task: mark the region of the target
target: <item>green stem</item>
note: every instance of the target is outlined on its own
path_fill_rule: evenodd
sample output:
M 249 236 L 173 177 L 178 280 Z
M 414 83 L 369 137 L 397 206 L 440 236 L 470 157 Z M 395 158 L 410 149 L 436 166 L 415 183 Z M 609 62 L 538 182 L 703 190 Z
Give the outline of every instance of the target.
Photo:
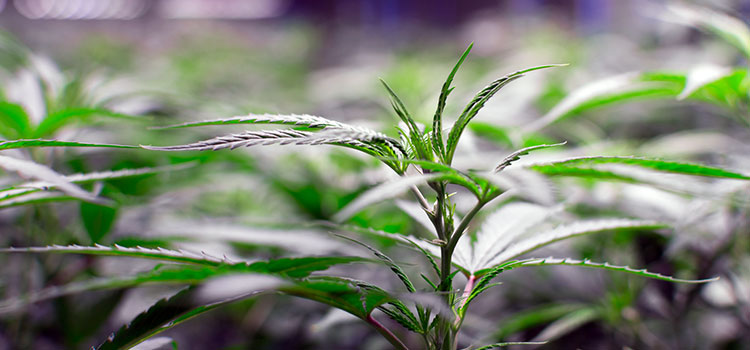
M 366 322 L 370 324 L 398 350 L 409 350 L 409 348 L 395 335 L 388 329 L 380 323 L 369 314 L 366 318 Z

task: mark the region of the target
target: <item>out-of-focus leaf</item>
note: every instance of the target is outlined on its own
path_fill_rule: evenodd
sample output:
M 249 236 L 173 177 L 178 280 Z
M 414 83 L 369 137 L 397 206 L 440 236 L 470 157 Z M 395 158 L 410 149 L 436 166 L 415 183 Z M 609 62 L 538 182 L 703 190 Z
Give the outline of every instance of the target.
M 142 342 L 131 348 L 130 350 L 177 350 L 177 344 L 172 338 L 166 337 L 156 337 Z
M 628 101 L 658 98 L 672 98 L 678 95 L 684 88 L 686 77 L 680 74 L 652 72 L 648 73 L 627 73 L 592 82 L 572 92 L 550 111 L 541 118 L 525 126 L 524 131 L 528 133 L 537 131 L 551 124 L 571 116 L 576 115 L 595 108 L 611 105 Z
M 103 199 L 85 191 L 81 188 L 70 182 L 62 175 L 43 165 L 29 161 L 9 157 L 0 155 L 0 167 L 8 171 L 12 171 L 17 172 L 23 176 L 33 178 L 53 184 L 68 195 L 79 199 L 95 203 L 107 203 Z
M 533 339 L 536 341 L 543 340 L 550 341 L 558 338 L 573 331 L 583 325 L 596 319 L 601 316 L 599 311 L 595 308 L 589 307 L 576 310 L 561 318 L 547 326 L 547 327 Z
M 685 99 L 696 91 L 707 85 L 725 77 L 733 71 L 728 67 L 723 67 L 712 65 L 699 65 L 701 66 L 694 67 L 687 75 L 686 83 L 684 88 L 677 97 L 680 100 Z
M 635 166 L 665 172 L 689 175 L 711 177 L 750 180 L 750 177 L 742 174 L 715 167 L 711 167 L 697 164 L 668 161 L 633 157 L 617 157 L 597 156 L 595 157 L 578 157 L 541 164 L 532 165 L 528 166 L 532 169 L 544 172 L 548 170 L 553 171 L 565 167 L 571 168 L 588 167 L 601 164 L 621 164 Z
M 416 185 L 423 183 L 442 175 L 438 173 L 432 173 L 430 174 L 422 174 L 402 177 L 394 181 L 383 183 L 369 190 L 358 197 L 342 209 L 334 216 L 334 220 L 338 222 L 344 221 L 361 210 L 370 205 L 399 195 Z
M 670 2 L 667 6 L 668 13 L 665 14 L 665 19 L 672 20 L 708 31 L 720 37 L 738 49 L 744 54 L 746 58 L 750 59 L 750 30 L 743 20 L 705 7 L 700 7 L 684 3 Z
M 563 303 L 565 304 L 551 304 L 540 306 L 517 312 L 500 322 L 500 327 L 494 335 L 501 340 L 521 331 L 555 320 L 574 311 L 578 310 L 586 306 L 581 304 Z
M 520 156 L 525 155 L 532 151 L 548 148 L 562 146 L 568 142 L 562 142 L 555 144 L 544 144 L 527 147 L 516 151 L 507 156 L 495 169 L 494 172 L 499 172 L 503 170 L 513 162 L 520 159 Z
M 103 238 L 107 235 L 112 227 L 116 217 L 118 209 L 112 206 L 105 206 L 83 202 L 80 205 L 80 214 L 85 229 L 92 243 L 100 243 Z
M 0 150 L 19 148 L 36 147 L 93 147 L 116 148 L 140 148 L 137 146 L 109 144 L 87 143 L 65 141 L 47 140 L 39 139 L 22 139 L 18 140 L 0 141 Z
M 22 106 L 16 104 L 5 102 L 0 102 L 0 135 L 8 139 L 17 139 L 26 137 L 30 131 L 30 123 L 29 118 Z
M 85 119 L 92 116 L 101 116 L 137 120 L 141 119 L 140 117 L 123 114 L 100 108 L 72 108 L 70 109 L 60 110 L 50 114 L 39 123 L 33 133 L 32 137 L 37 138 L 46 137 L 54 133 L 62 127 L 74 121 Z

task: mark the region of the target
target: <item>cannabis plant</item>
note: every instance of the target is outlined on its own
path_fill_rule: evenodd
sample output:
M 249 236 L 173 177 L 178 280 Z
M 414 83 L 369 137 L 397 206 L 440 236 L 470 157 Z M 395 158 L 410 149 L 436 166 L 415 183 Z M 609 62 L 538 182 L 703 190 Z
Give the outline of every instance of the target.
M 176 294 L 159 301 L 101 343 L 95 349 L 127 349 L 160 332 L 220 306 L 265 293 L 279 293 L 313 300 L 350 313 L 370 325 L 397 349 L 490 349 L 512 344 L 507 342 L 484 345 L 472 344 L 461 338 L 461 330 L 471 305 L 482 293 L 499 284 L 493 281 L 506 271 L 524 267 L 558 265 L 586 267 L 621 272 L 673 282 L 703 283 L 711 280 L 685 280 L 639 269 L 570 258 L 529 258 L 528 253 L 560 240 L 591 233 L 623 229 L 662 230 L 668 225 L 661 222 L 623 218 L 559 221 L 564 205 L 541 205 L 534 188 L 524 181 L 523 174 L 531 172 L 540 176 L 572 175 L 637 182 L 640 178 L 610 171 L 614 167 L 629 167 L 658 172 L 746 180 L 750 177 L 731 171 L 701 165 L 632 157 L 578 157 L 520 166 L 513 163 L 529 153 L 564 146 L 565 142 L 535 145 L 517 150 L 498 160 L 488 170 L 460 169 L 453 166 L 454 159 L 461 156 L 459 142 L 467 126 L 489 100 L 510 83 L 534 71 L 561 66 L 547 65 L 524 69 L 494 80 L 471 99 L 448 129 L 444 127 L 446 106 L 454 77 L 472 49 L 470 45 L 452 69 L 441 89 L 431 126 L 420 125 L 394 91 L 383 81 L 394 111 L 401 122 L 396 129 L 397 137 L 366 128 L 311 115 L 253 114 L 234 118 L 193 122 L 163 127 L 169 129 L 215 125 L 270 124 L 285 128 L 252 130 L 177 146 L 142 146 L 154 151 L 215 151 L 257 146 L 286 145 L 312 146 L 331 145 L 358 151 L 377 159 L 394 172 L 397 178 L 366 191 L 336 214 L 332 221 L 312 223 L 371 253 L 370 257 L 341 255 L 290 257 L 267 260 L 252 260 L 165 248 L 122 247 L 118 245 L 18 247 L 2 249 L 6 253 L 64 253 L 131 257 L 161 261 L 154 269 L 134 275 L 103 277 L 48 288 L 20 298 L 6 300 L 0 307 L 3 312 L 16 311 L 28 303 L 83 291 L 116 288 L 130 288 L 147 284 L 176 284 L 189 286 Z M 403 200 L 399 203 L 429 228 L 430 237 L 418 237 L 413 232 L 387 233 L 351 224 L 346 221 L 360 211 L 380 201 L 399 196 L 409 192 L 417 208 Z M 335 266 L 349 263 L 377 263 L 389 268 L 403 286 L 398 290 L 385 289 L 371 282 L 322 272 Z M 419 275 L 426 284 L 415 283 L 398 262 L 363 240 L 376 237 L 396 241 L 420 254 L 427 268 Z M 63 177 L 47 184 L 21 187 L 41 191 L 59 188 L 65 190 Z M 406 331 L 418 334 L 424 344 L 412 344 L 399 335 Z M 34 141 L 26 146 L 59 145 L 52 141 Z M 468 199 L 472 203 L 465 211 L 459 202 Z M 8 144 L 23 146 L 25 141 L 18 140 Z M 395 323 L 383 322 L 382 315 L 391 318 Z M 402 326 L 403 330 L 395 330 L 390 324 Z

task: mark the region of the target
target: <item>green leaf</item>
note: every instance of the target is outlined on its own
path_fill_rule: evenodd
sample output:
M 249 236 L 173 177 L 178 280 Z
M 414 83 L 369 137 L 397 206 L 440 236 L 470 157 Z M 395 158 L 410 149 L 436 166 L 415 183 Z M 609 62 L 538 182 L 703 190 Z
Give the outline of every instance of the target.
M 419 129 L 418 127 L 401 100 L 385 81 L 381 79 L 381 82 L 388 92 L 390 96 L 392 106 L 399 117 L 406 125 L 409 131 L 409 139 L 415 150 L 417 155 L 420 159 L 431 160 L 432 158 L 432 153 L 429 147 L 425 143 L 424 135 Z
M 80 205 L 80 214 L 85 229 L 92 243 L 100 243 L 101 241 L 111 229 L 118 211 L 116 207 L 104 206 L 83 202 Z
M 159 247 L 155 249 L 139 247 L 124 247 L 116 244 L 112 246 L 106 246 L 97 244 L 93 246 L 88 246 L 70 245 L 66 246 L 54 245 L 43 247 L 13 247 L 0 249 L 0 253 L 66 253 L 92 255 L 117 256 L 152 259 L 205 266 L 219 266 L 225 264 L 232 264 L 235 263 L 225 257 L 222 258 L 214 257 L 204 253 L 200 254 L 182 250 L 173 250 Z
M 334 221 L 339 222 L 343 222 L 361 210 L 373 204 L 399 195 L 412 187 L 436 178 L 442 174 L 432 173 L 430 174 L 424 174 L 402 177 L 394 181 L 383 183 L 367 191 L 348 204 L 333 216 Z
M 23 176 L 32 178 L 51 183 L 67 195 L 82 200 L 97 203 L 105 204 L 109 202 L 88 192 L 66 180 L 64 176 L 45 166 L 34 162 L 0 155 L 0 167 L 7 171 L 11 171 L 16 172 Z
M 578 177 L 590 179 L 594 179 L 611 180 L 634 183 L 640 182 L 641 181 L 630 176 L 619 174 L 612 171 L 603 170 L 599 170 L 591 168 L 584 168 L 565 166 L 561 166 L 554 164 L 538 164 L 528 165 L 527 168 L 548 176 L 563 176 Z
M 29 304 L 53 298 L 87 291 L 135 287 L 145 284 L 199 284 L 219 277 L 246 276 L 272 276 L 286 280 L 306 277 L 311 280 L 310 273 L 324 270 L 336 265 L 370 260 L 358 257 L 317 257 L 287 258 L 250 263 L 242 262 L 238 263 L 198 254 L 187 254 L 183 252 L 176 254 L 171 251 L 158 250 L 161 254 L 153 253 L 154 249 L 136 248 L 118 248 L 121 253 L 135 252 L 135 254 L 113 254 L 112 249 L 95 251 L 89 247 L 76 251 L 58 251 L 89 254 L 120 255 L 126 255 L 165 260 L 186 262 L 193 265 L 168 265 L 151 271 L 128 276 L 104 277 L 47 288 L 16 299 L 4 300 L 0 305 L 0 313 L 12 312 Z M 355 310 L 349 305 L 347 311 Z
M 0 150 L 20 148 L 37 147 L 93 147 L 116 148 L 140 148 L 137 146 L 109 144 L 87 143 L 65 141 L 47 140 L 39 139 L 22 139 L 18 140 L 0 141 Z
M 676 17 L 674 19 L 684 24 L 693 26 L 712 33 L 718 36 L 737 48 L 741 53 L 745 55 L 746 59 L 750 59 L 750 29 L 742 19 L 704 7 L 700 7 L 681 3 L 674 2 L 667 5 L 667 9 Z
M 633 157 L 618 157 L 596 156 L 594 157 L 579 157 L 546 163 L 541 165 L 553 166 L 550 170 L 560 167 L 572 167 L 587 166 L 605 164 L 620 164 L 629 165 L 666 172 L 689 175 L 748 180 L 750 177 L 742 174 L 718 168 L 695 164 Z M 537 165 L 532 165 L 530 168 L 537 170 Z
M 293 114 L 286 115 L 282 114 L 249 114 L 249 115 L 230 118 L 190 122 L 172 125 L 153 127 L 149 129 L 170 129 L 190 127 L 218 125 L 253 124 L 275 124 L 301 126 L 313 129 L 331 128 L 357 130 L 361 128 L 325 118 L 306 114 L 301 115 Z
M 366 282 L 339 277 L 325 276 L 314 276 L 289 286 L 284 286 L 279 289 L 282 293 L 317 301 L 340 309 L 348 312 L 362 319 L 364 319 L 376 308 L 395 299 L 382 289 Z
M 576 310 L 562 317 L 549 325 L 533 339 L 538 340 L 545 339 L 547 342 L 558 338 L 577 329 L 587 323 L 588 323 L 602 316 L 601 315 L 600 311 L 592 307 Z
M 61 195 L 55 192 L 39 193 L 41 191 L 49 191 L 58 188 L 54 183 L 46 181 L 35 181 L 13 186 L 8 188 L 0 189 L 0 208 L 32 203 L 45 202 L 60 200 L 70 200 L 75 198 L 69 196 Z M 150 168 L 127 169 L 112 171 L 108 171 L 69 175 L 64 176 L 65 180 L 72 183 L 85 183 L 95 181 L 115 179 L 153 174 L 166 171 L 173 171 L 185 169 L 194 165 L 196 163 L 185 163 L 174 165 Z
M 30 131 L 30 124 L 28 115 L 21 105 L 5 102 L 0 102 L 0 135 L 8 139 L 14 139 L 26 137 Z
M 357 240 L 341 235 L 337 235 L 337 236 L 355 243 L 369 250 L 380 260 L 390 267 L 391 271 L 395 274 L 404 285 L 407 289 L 407 291 L 412 293 L 416 291 L 413 284 L 402 268 L 395 263 L 390 257 L 378 250 L 371 246 Z
M 451 85 L 454 78 L 458 70 L 470 52 L 473 46 L 472 42 L 460 57 L 459 59 L 448 76 L 442 87 L 440 95 L 438 99 L 438 104 L 437 109 L 433 118 L 432 137 L 432 144 L 435 152 L 444 163 L 445 161 L 445 146 L 443 143 L 443 138 L 442 134 L 443 130 L 442 123 L 442 116 L 446 105 L 446 101 L 448 96 L 452 90 Z
M 94 116 L 103 116 L 124 119 L 138 120 L 141 119 L 140 117 L 123 114 L 100 108 L 72 108 L 68 109 L 60 110 L 46 116 L 39 124 L 33 132 L 33 137 L 38 138 L 45 137 L 55 133 L 59 129 L 74 121 L 80 120 L 84 120 L 89 117 Z
M 683 74 L 663 73 L 658 72 L 636 73 L 628 73 L 591 82 L 573 91 L 544 116 L 536 121 L 528 124 L 523 128 L 526 133 L 536 132 L 551 124 L 592 109 L 629 101 L 660 98 L 675 98 L 684 88 L 686 79 Z
M 537 233 L 526 233 L 507 243 L 500 249 L 493 250 L 492 252 L 497 252 L 488 259 L 481 261 L 476 267 L 474 273 L 481 276 L 481 271 L 494 265 L 514 258 L 542 247 L 562 240 L 587 234 L 597 233 L 605 231 L 623 229 L 657 229 L 666 227 L 665 224 L 653 221 L 645 220 L 618 219 L 613 218 L 611 219 L 599 219 L 583 220 L 558 226 L 553 229 Z M 500 248 L 498 245 L 492 248 Z
M 555 144 L 544 144 L 527 147 L 516 151 L 507 156 L 494 170 L 496 173 L 503 170 L 513 162 L 520 159 L 520 156 L 525 155 L 532 151 L 548 148 L 561 146 L 566 145 L 567 141 Z
M 380 310 L 392 319 L 400 324 L 407 329 L 414 332 L 422 334 L 426 332 L 421 326 L 415 315 L 402 303 L 399 301 L 392 301 L 377 308 Z
M 583 304 L 579 304 L 563 303 L 561 304 L 551 304 L 539 306 L 516 312 L 500 322 L 500 327 L 494 336 L 501 340 L 509 336 L 533 327 L 550 322 L 572 312 L 587 307 Z
M 118 330 L 110 335 L 107 340 L 92 349 L 99 350 L 117 350 L 128 349 L 152 336 L 177 324 L 178 323 L 167 324 L 179 317 L 189 313 L 197 307 L 192 299 L 195 293 L 195 288 L 187 288 L 168 298 L 162 299 L 140 314 L 128 324 L 123 326 Z M 211 307 L 203 307 L 199 312 L 193 311 L 192 314 L 195 315 L 212 309 L 218 305 Z
M 522 266 L 547 266 L 551 265 L 572 266 L 576 266 L 601 269 L 612 271 L 623 272 L 632 274 L 644 277 L 672 282 L 695 284 L 712 282 L 718 280 L 718 277 L 713 278 L 693 280 L 676 278 L 649 271 L 645 269 L 636 269 L 625 266 L 612 265 L 606 262 L 602 263 L 593 262 L 587 259 L 583 260 L 578 260 L 567 258 L 555 258 L 551 258 L 533 259 L 535 258 L 516 261 L 513 264 L 505 266 L 505 270 Z
M 523 76 L 524 73 L 547 68 L 564 66 L 566 65 L 544 65 L 521 70 L 507 75 L 492 82 L 475 96 L 465 108 L 452 128 L 449 134 L 446 147 L 446 157 L 445 162 L 450 165 L 460 137 L 468 123 L 473 119 L 489 99 L 493 97 L 500 89 L 512 81 Z

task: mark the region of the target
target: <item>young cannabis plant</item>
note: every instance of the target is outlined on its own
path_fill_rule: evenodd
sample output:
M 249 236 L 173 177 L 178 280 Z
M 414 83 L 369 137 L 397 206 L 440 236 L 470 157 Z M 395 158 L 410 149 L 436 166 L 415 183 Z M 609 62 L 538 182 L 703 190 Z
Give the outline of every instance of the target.
M 619 229 L 658 229 L 667 226 L 659 222 L 618 218 L 603 218 L 550 226 L 549 219 L 561 210 L 524 201 L 506 202 L 513 196 L 524 197 L 526 189 L 504 175 L 519 158 L 531 152 L 564 144 L 543 144 L 521 149 L 498 161 L 494 167 L 485 171 L 461 170 L 452 165 L 462 133 L 490 98 L 511 82 L 532 71 L 555 67 L 560 65 L 539 66 L 512 73 L 493 81 L 472 98 L 449 129 L 444 129 L 444 111 L 454 77 L 471 50 L 470 45 L 455 65 L 442 87 L 430 128 L 423 128 L 417 123 L 394 91 L 384 82 L 394 110 L 403 123 L 397 139 L 376 131 L 310 115 L 255 115 L 174 125 L 161 128 L 177 128 L 216 125 L 247 124 L 274 124 L 288 127 L 276 130 L 249 131 L 178 146 L 142 146 L 147 149 L 162 151 L 198 151 L 269 145 L 332 145 L 353 149 L 377 158 L 399 176 L 398 180 L 380 185 L 364 193 L 339 212 L 334 219 L 340 223 L 374 203 L 411 191 L 434 236 L 424 240 L 407 234 L 391 234 L 334 223 L 324 223 L 325 227 L 337 230 L 379 235 L 401 242 L 423 254 L 432 269 L 421 276 L 430 286 L 427 291 L 418 290 L 412 280 L 394 260 L 367 244 L 347 239 L 370 250 L 377 259 L 367 259 L 355 256 L 301 257 L 259 261 L 244 261 L 168 249 L 127 248 L 119 246 L 61 246 L 4 249 L 3 252 L 53 252 L 136 257 L 167 262 L 159 268 L 132 276 L 107 277 L 44 290 L 23 300 L 34 301 L 86 290 L 133 287 L 148 283 L 186 284 L 191 286 L 171 298 L 160 301 L 108 338 L 96 349 L 125 349 L 165 329 L 219 306 L 263 293 L 281 293 L 314 300 L 348 312 L 370 324 L 397 349 L 421 348 L 451 350 L 460 346 L 459 334 L 470 305 L 480 294 L 496 285 L 491 282 L 503 272 L 520 267 L 555 265 L 577 266 L 617 271 L 674 282 L 701 283 L 711 280 L 683 280 L 644 270 L 568 258 L 520 258 L 527 253 L 559 240 L 590 233 Z M 609 166 L 628 166 L 663 172 L 746 180 L 750 178 L 735 172 L 699 165 L 630 157 L 582 157 L 524 166 L 527 170 L 546 175 L 570 175 L 638 182 L 638 178 L 630 178 L 607 170 Z M 355 262 L 379 262 L 389 267 L 403 284 L 406 292 L 391 292 L 365 281 L 319 274 L 332 266 Z M 377 308 L 406 329 L 421 336 L 424 345 L 407 344 L 372 315 Z M 475 203 L 468 212 L 458 212 L 453 196 L 472 195 Z M 480 226 L 476 223 L 479 214 L 501 195 L 505 204 L 487 214 Z M 462 292 L 455 287 L 457 273 L 467 277 Z M 470 349 L 491 349 L 511 343 L 495 343 Z M 11 300 L 1 306 L 7 310 L 18 306 L 18 301 Z

